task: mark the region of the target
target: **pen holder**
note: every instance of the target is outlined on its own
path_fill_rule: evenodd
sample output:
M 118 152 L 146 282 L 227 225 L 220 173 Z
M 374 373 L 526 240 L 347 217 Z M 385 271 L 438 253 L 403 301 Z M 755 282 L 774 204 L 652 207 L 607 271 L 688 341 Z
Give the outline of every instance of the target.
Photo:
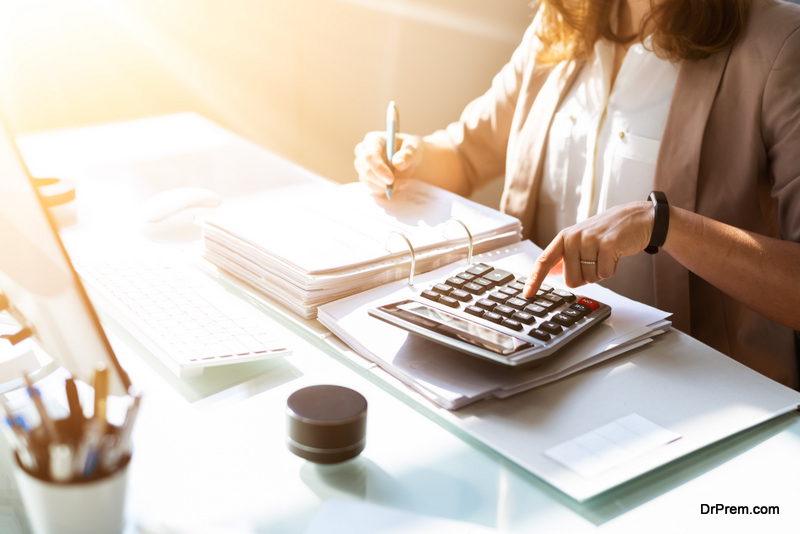
M 101 478 L 84 481 L 64 483 L 43 480 L 32 475 L 23 469 L 16 457 L 14 476 L 34 534 L 119 534 L 123 532 L 125 524 L 124 515 L 125 498 L 130 461 L 126 461 L 118 470 Z

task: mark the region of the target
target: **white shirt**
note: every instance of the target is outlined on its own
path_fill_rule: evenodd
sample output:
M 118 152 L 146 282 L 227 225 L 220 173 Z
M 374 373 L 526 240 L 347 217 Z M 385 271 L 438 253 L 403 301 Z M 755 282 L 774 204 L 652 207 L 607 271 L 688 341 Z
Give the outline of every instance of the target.
M 640 44 L 634 44 L 628 50 L 611 91 L 610 83 L 614 59 L 614 44 L 603 39 L 596 42 L 593 56 L 588 60 L 554 117 L 549 136 L 537 212 L 537 242 L 545 247 L 561 229 L 582 221 L 611 207 L 629 202 L 646 200 L 653 186 L 656 159 L 680 65 L 660 58 Z M 652 261 L 648 254 L 642 253 L 620 259 L 615 276 L 600 283 L 619 293 L 650 305 L 654 304 Z

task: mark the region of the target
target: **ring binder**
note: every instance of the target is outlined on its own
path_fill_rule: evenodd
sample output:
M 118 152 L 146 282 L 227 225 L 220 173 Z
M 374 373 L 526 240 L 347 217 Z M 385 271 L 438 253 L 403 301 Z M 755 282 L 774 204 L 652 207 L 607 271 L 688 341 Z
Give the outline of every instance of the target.
M 449 218 L 445 223 L 445 231 L 447 226 L 451 222 L 457 222 L 463 227 L 467 234 L 469 240 L 468 253 L 467 264 L 468 266 L 472 264 L 473 248 L 473 238 L 471 233 L 469 229 L 465 223 L 459 219 L 455 218 Z
M 387 245 L 389 237 L 393 234 L 396 234 L 403 238 L 410 250 L 411 254 L 411 265 L 408 283 L 409 286 L 413 286 L 413 282 L 416 266 L 416 257 L 414 248 L 407 236 L 402 232 L 396 230 L 392 230 L 387 237 Z

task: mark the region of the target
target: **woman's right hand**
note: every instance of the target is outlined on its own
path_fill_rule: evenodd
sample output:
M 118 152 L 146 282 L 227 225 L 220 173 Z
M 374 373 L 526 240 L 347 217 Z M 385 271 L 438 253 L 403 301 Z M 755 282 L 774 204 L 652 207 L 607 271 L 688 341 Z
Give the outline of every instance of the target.
M 386 155 L 386 132 L 370 132 L 365 137 L 355 148 L 355 158 L 354 165 L 360 181 L 366 184 L 374 195 L 385 196 L 387 186 L 393 185 L 394 193 L 403 188 L 406 181 L 413 177 L 414 172 L 421 162 L 424 149 L 424 142 L 422 137 L 408 134 L 398 134 L 396 139 L 397 148 L 391 162 L 393 169 L 388 165 Z

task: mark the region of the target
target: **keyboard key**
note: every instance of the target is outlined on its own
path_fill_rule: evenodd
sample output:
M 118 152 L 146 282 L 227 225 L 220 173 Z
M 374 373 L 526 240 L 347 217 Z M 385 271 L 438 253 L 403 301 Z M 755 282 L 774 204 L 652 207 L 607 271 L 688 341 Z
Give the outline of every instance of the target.
M 542 341 L 547 341 L 551 338 L 550 334 L 540 329 L 535 328 L 530 330 L 528 334 L 529 336 L 533 337 Z
M 484 309 L 485 310 L 489 311 L 493 310 L 497 303 L 491 300 L 487 299 L 484 298 L 477 301 L 477 306 Z
M 467 282 L 468 281 L 458 277 L 451 277 L 446 280 L 446 284 L 454 288 L 456 288 L 461 289 L 463 285 L 467 283 Z
M 494 282 L 499 285 L 504 285 L 514 280 L 514 275 L 506 271 L 498 269 L 494 269 L 493 271 L 486 273 L 482 275 L 483 278 Z
M 511 318 L 520 322 L 524 324 L 529 325 L 535 321 L 535 317 L 531 314 L 524 312 L 519 311 L 513 314 Z
M 549 321 L 545 321 L 538 325 L 538 329 L 554 335 L 562 332 L 562 327 L 559 325 Z
M 514 309 L 504 305 L 497 305 L 493 310 L 493 312 L 507 318 L 511 317 L 515 311 Z
M 469 292 L 475 295 L 480 295 L 486 292 L 486 288 L 478 284 L 471 282 L 469 282 L 462 287 L 462 289 Z
M 563 313 L 555 314 L 551 319 L 551 321 L 562 326 L 568 327 L 573 325 L 577 319 Z
M 483 318 L 494 323 L 501 323 L 504 319 L 502 316 L 496 313 L 488 311 L 487 311 L 483 314 Z
M 489 295 L 489 299 L 490 299 L 501 304 L 506 302 L 509 298 L 509 296 L 503 293 L 498 292 L 494 292 Z
M 432 289 L 436 292 L 442 295 L 449 295 L 453 288 L 451 286 L 444 284 L 436 284 Z
M 543 317 L 547 314 L 547 310 L 543 307 L 539 306 L 535 304 L 530 304 L 524 308 L 524 311 L 538 317 Z
M 455 289 L 451 291 L 449 296 L 458 300 L 462 302 L 468 302 L 472 300 L 472 295 L 469 293 L 460 289 Z
M 438 301 L 441 295 L 437 293 L 430 290 L 424 290 L 421 294 L 422 297 L 430 300 L 437 301 Z
M 457 308 L 460 306 L 459 301 L 449 296 L 444 296 L 444 295 L 439 298 L 438 302 L 452 308 Z
M 511 319 L 505 319 L 501 324 L 501 325 L 506 327 L 517 331 L 521 331 L 523 327 L 521 323 L 515 320 Z
M 518 310 L 522 310 L 528 305 L 529 305 L 528 301 L 522 299 L 516 298 L 512 298 L 506 301 L 506 305 L 507 305 Z
M 479 263 L 472 266 L 465 271 L 468 273 L 480 277 L 487 273 L 489 273 L 495 269 L 491 266 L 483 263 Z
M 465 308 L 465 312 L 470 314 L 474 316 L 480 317 L 484 315 L 485 310 L 479 307 L 472 305 L 470 305 Z

